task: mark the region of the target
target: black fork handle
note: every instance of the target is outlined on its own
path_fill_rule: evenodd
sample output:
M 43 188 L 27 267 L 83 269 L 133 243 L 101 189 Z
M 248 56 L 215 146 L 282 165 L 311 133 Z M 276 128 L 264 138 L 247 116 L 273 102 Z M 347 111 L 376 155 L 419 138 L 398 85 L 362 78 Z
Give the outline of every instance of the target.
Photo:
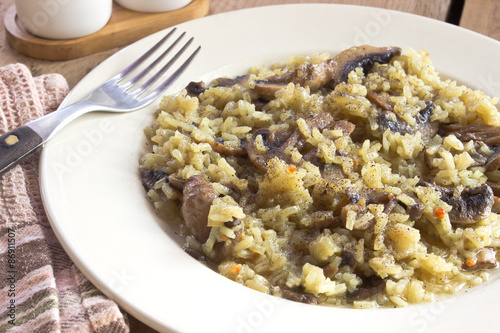
M 5 173 L 21 162 L 25 158 L 42 146 L 43 140 L 34 130 L 25 125 L 24 125 L 4 134 L 0 137 L 0 177 Z

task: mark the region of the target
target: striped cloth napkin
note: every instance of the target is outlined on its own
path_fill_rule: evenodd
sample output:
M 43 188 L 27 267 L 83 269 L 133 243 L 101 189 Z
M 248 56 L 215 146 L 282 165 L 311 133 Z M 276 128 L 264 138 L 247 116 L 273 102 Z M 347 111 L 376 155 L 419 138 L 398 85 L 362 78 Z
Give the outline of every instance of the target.
M 116 303 L 107 298 L 92 285 L 75 266 L 66 254 L 55 236 L 45 215 L 38 183 L 38 154 L 35 154 L 0 178 L 0 332 L 38 332 L 42 333 L 61 332 L 105 332 L 120 333 L 129 331 L 125 318 Z M 69 91 L 66 80 L 59 74 L 52 74 L 33 77 L 27 67 L 21 63 L 0 67 L 0 134 L 55 110 Z

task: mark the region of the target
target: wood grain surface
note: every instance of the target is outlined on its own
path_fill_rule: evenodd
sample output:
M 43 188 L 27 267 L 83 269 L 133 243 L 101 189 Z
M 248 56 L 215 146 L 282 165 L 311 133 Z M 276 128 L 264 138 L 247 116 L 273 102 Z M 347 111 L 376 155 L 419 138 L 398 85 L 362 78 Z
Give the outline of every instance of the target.
M 461 26 L 479 33 L 486 35 L 500 41 L 500 0 L 466 0 L 460 23 Z
M 397 10 L 424 16 L 443 21 L 446 19 L 449 6 L 452 0 L 334 0 L 330 1 L 318 0 L 210 0 L 210 6 L 209 15 L 251 7 L 295 3 L 331 3 L 361 5 Z M 70 86 L 73 87 L 91 70 L 101 62 L 119 50 L 119 47 L 89 55 L 78 59 L 62 61 L 51 61 L 35 59 L 22 55 L 13 50 L 7 42 L 5 31 L 0 30 L 0 66 L 12 63 L 19 62 L 26 64 L 35 76 L 41 74 L 57 72 L 65 76 Z M 481 33 L 500 40 L 500 0 L 466 0 L 461 22 L 461 26 Z M 157 332 L 129 315 L 131 333 L 152 333 Z M 0 14 L 2 18 L 6 15 L 7 9 L 13 5 L 14 0 L 1 0 L 0 5 Z

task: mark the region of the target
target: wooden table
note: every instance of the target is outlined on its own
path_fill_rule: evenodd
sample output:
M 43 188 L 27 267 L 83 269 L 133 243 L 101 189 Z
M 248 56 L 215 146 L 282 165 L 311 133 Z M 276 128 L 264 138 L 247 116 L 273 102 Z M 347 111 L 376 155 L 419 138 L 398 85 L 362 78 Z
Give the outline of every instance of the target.
M 239 9 L 251 7 L 291 3 L 333 3 L 363 5 L 397 10 L 416 14 L 443 21 L 453 22 L 469 29 L 496 39 L 500 41 L 500 1 L 496 0 L 335 0 L 329 1 L 319 0 L 211 0 L 209 15 Z M 74 87 L 88 72 L 101 62 L 120 49 L 116 48 L 74 60 L 60 61 L 48 61 L 33 59 L 22 55 L 13 50 L 6 41 L 5 31 L 1 30 L 0 35 L 0 66 L 16 62 L 26 63 L 34 75 L 57 72 L 65 76 L 70 86 Z M 130 316 L 131 333 L 151 333 L 156 331 L 148 327 Z M 12 6 L 15 0 L 1 0 L 0 5 L 0 15 L 2 19 L 8 8 Z

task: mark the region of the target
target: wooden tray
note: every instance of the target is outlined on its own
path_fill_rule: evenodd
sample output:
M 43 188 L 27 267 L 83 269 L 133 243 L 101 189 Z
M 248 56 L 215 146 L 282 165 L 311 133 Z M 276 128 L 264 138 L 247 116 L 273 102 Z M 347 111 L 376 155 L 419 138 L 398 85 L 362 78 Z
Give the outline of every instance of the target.
M 4 20 L 7 39 L 12 48 L 20 53 L 34 58 L 46 60 L 67 60 L 81 57 L 116 47 L 127 45 L 141 38 L 160 30 L 186 21 L 205 16 L 209 9 L 209 0 L 193 0 L 190 4 L 178 10 L 161 13 L 143 13 L 131 11 L 113 3 L 112 16 L 107 25 L 99 31 L 91 35 L 80 38 L 68 40 L 52 40 L 36 37 L 28 32 L 17 17 L 15 5 L 7 10 Z

